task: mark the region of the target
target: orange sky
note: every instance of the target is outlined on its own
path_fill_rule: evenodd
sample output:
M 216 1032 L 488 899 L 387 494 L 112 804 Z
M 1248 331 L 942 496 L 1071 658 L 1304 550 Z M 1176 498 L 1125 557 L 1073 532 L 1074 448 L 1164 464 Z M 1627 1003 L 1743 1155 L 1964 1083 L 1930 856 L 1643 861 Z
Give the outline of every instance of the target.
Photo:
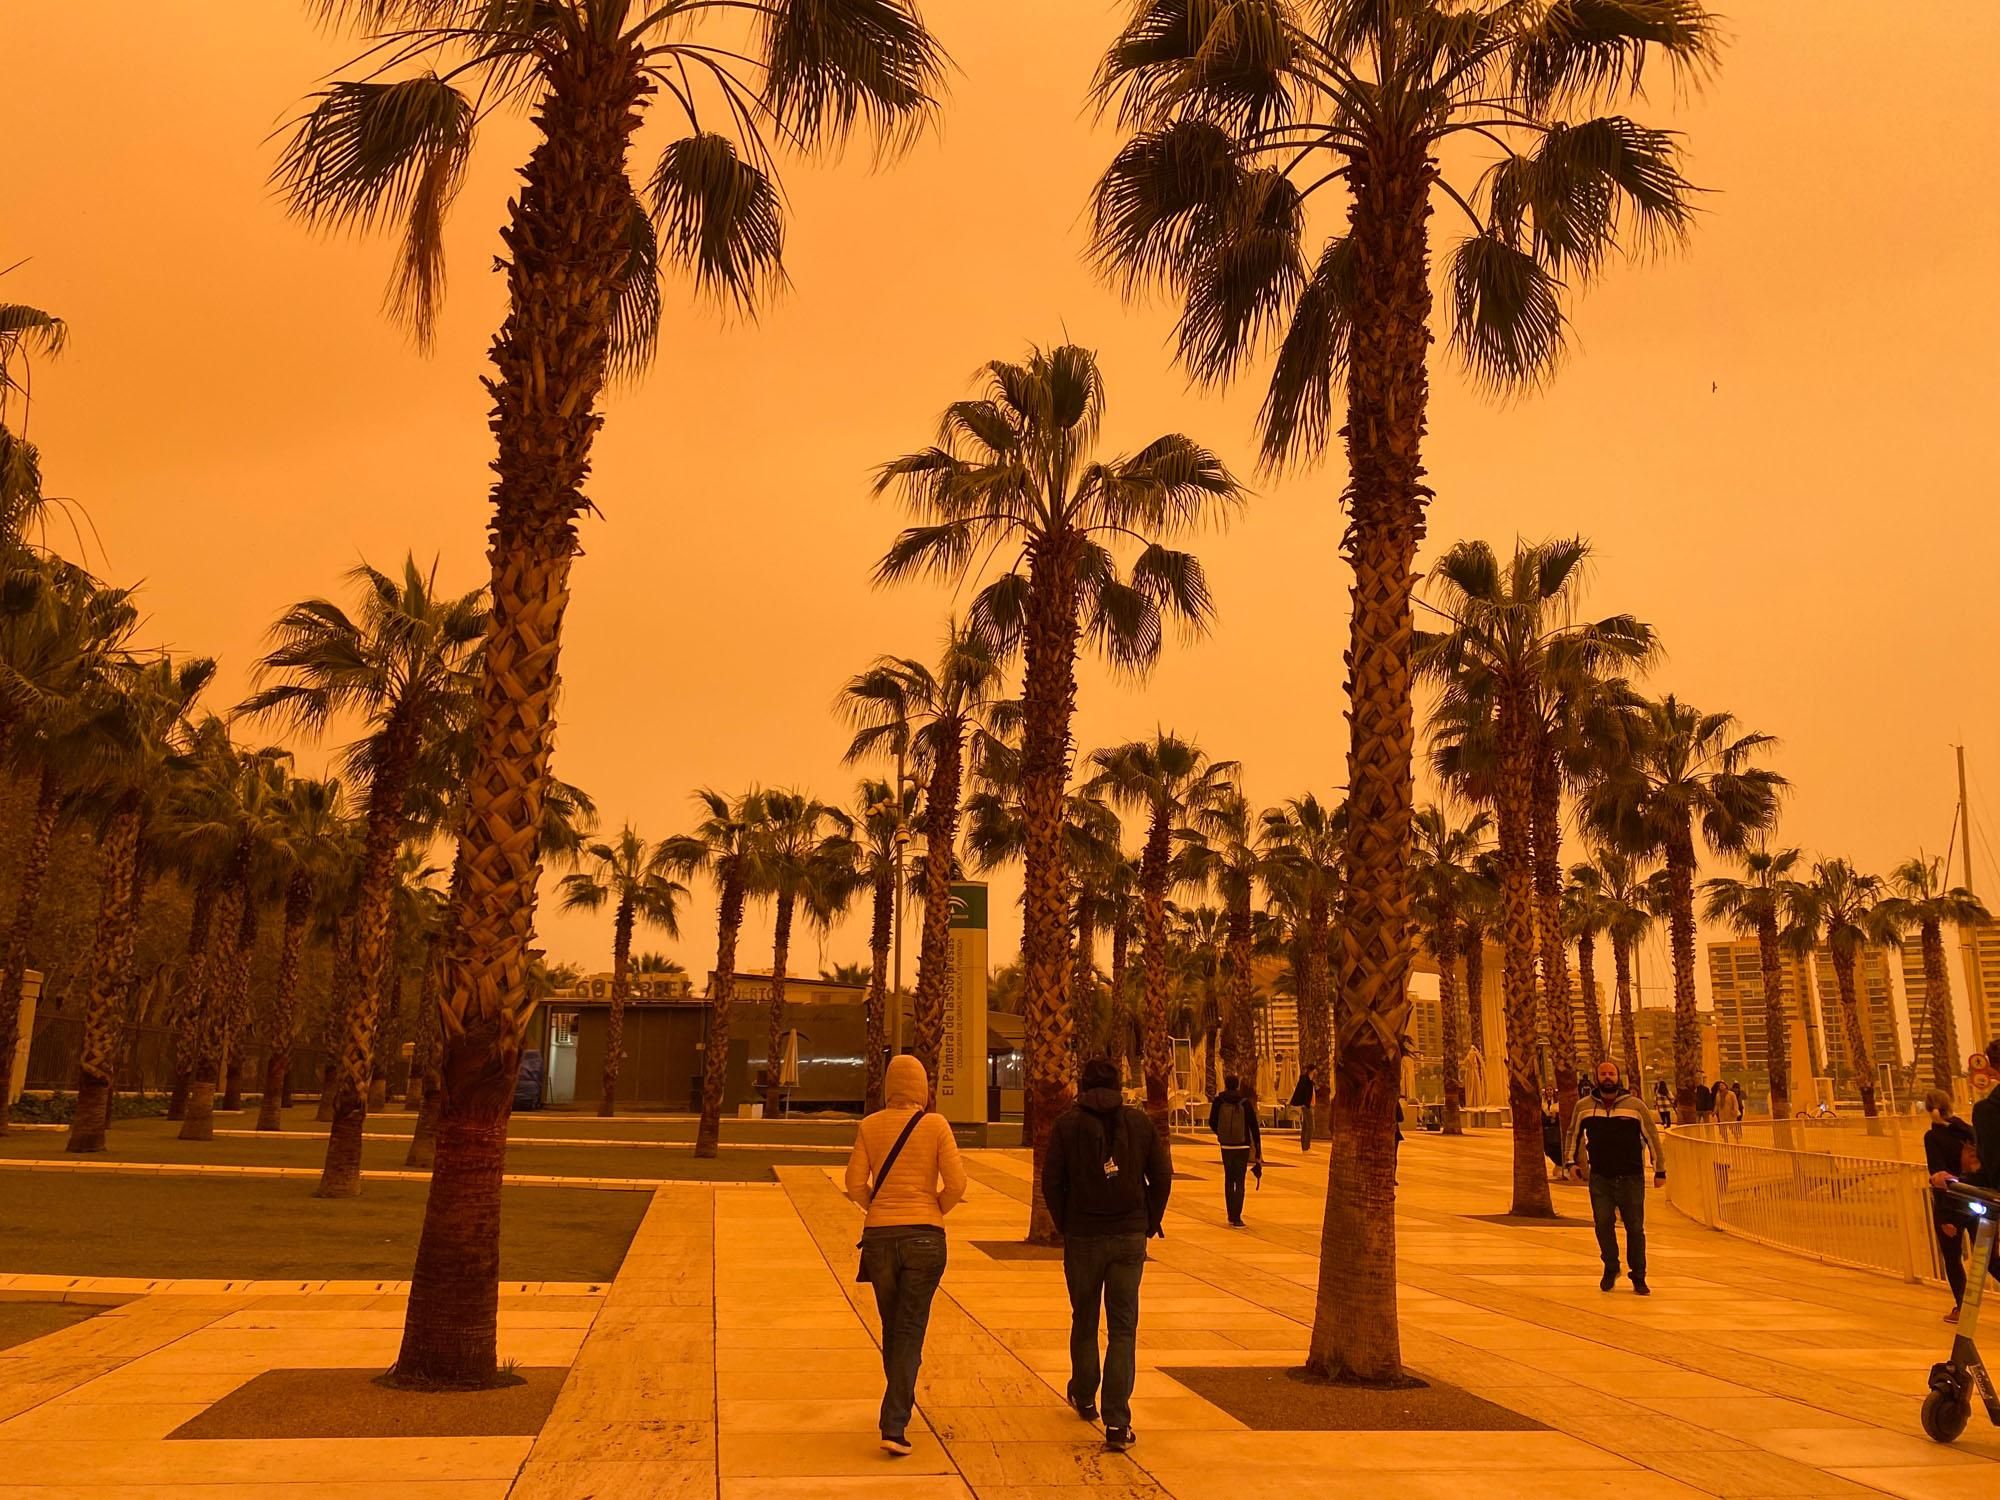
M 2000 187 L 2000 12 L 1954 0 L 1847 0 L 1735 4 L 1723 73 L 1703 98 L 1670 110 L 1713 197 L 1688 255 L 1614 273 L 1576 309 L 1578 355 L 1549 393 L 1494 406 L 1438 368 L 1429 447 L 1435 544 L 1582 529 L 1599 551 L 1592 602 L 1654 621 L 1670 654 L 1655 683 L 1783 737 L 1777 764 L 1797 783 L 1783 837 L 1878 869 L 1947 837 L 1955 794 L 1949 744 L 1969 744 L 1986 894 L 2000 899 L 2000 710 L 1992 690 L 1994 482 L 1987 444 L 2000 321 L 1991 292 Z M 1112 393 L 1107 437 L 1121 449 L 1179 427 L 1249 469 L 1256 390 L 1199 396 L 1168 366 L 1164 309 L 1125 309 L 1081 263 L 1081 209 L 1113 142 L 1079 108 L 1086 82 L 1124 7 L 1104 0 L 931 0 L 925 10 L 959 68 L 941 133 L 895 169 L 791 168 L 790 296 L 749 327 L 672 296 L 657 370 L 610 404 L 567 632 L 560 770 L 651 837 L 681 829 L 696 784 L 797 783 L 842 798 L 854 783 L 828 703 L 842 680 L 878 652 L 929 653 L 950 600 L 929 586 L 875 592 L 867 573 L 900 519 L 865 490 L 871 465 L 921 443 L 979 361 L 1067 335 L 1099 350 Z M 491 130 L 454 221 L 453 288 L 435 355 L 421 358 L 379 314 L 388 244 L 317 239 L 286 219 L 265 187 L 272 127 L 351 50 L 283 0 L 116 7 L 15 0 L 0 12 L 0 139 L 9 143 L 0 266 L 32 256 L 0 289 L 71 320 L 71 353 L 39 370 L 34 422 L 51 488 L 89 510 L 109 578 L 144 579 L 152 639 L 223 658 L 221 701 L 233 700 L 264 628 L 286 601 L 329 590 L 353 559 L 442 554 L 448 579 L 479 582 L 489 441 L 479 380 L 502 289 L 488 268 L 521 126 Z M 1339 463 L 1260 490 L 1231 532 L 1200 541 L 1222 613 L 1214 639 L 1171 654 L 1143 690 L 1086 669 L 1077 733 L 1084 746 L 1171 726 L 1246 764 L 1249 792 L 1265 801 L 1340 781 L 1346 574 L 1337 557 Z M 609 946 L 602 923 L 547 915 L 551 954 L 594 964 Z M 672 951 L 699 974 L 713 961 L 712 902 L 701 892 Z M 864 929 L 853 923 L 827 944 L 825 961 L 861 957 Z M 1010 900 L 995 900 L 997 958 L 1017 940 Z M 760 917 L 743 961 L 769 958 Z

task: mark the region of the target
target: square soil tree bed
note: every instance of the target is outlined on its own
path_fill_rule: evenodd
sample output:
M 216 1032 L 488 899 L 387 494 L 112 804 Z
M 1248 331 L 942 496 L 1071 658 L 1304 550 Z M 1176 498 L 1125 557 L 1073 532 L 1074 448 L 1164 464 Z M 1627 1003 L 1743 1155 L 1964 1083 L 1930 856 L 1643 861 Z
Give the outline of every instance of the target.
M 1546 1424 L 1451 1385 L 1433 1380 L 1398 1390 L 1339 1384 L 1308 1378 L 1301 1369 L 1270 1366 L 1162 1368 L 1161 1372 L 1252 1429 L 1263 1431 L 1487 1431 L 1546 1430 Z
M 519 1369 L 508 1383 L 480 1391 L 429 1391 L 393 1388 L 380 1382 L 378 1369 L 276 1369 L 257 1376 L 169 1434 L 170 1439 L 253 1439 L 529 1436 L 539 1433 L 568 1372 L 564 1367 Z

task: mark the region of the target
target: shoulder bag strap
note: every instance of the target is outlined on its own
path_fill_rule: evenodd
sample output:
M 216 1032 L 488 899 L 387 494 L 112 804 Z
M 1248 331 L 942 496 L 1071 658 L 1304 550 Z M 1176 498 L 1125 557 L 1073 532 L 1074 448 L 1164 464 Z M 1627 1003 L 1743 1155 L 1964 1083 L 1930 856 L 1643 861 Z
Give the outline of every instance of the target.
M 893 1167 L 904 1147 L 917 1126 L 925 1117 L 927 1112 L 919 1108 L 908 1121 L 874 1175 L 871 1187 L 871 1196 L 879 1191 L 881 1185 Z

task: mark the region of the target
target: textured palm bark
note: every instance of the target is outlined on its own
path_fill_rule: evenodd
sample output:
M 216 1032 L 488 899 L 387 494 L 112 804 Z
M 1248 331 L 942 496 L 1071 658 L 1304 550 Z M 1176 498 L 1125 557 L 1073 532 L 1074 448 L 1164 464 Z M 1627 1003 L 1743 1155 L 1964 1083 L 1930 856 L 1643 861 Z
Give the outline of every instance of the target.
M 1829 944 L 1843 1020 L 1848 1062 L 1862 1101 L 1864 1117 L 1872 1119 L 1877 1116 L 1875 1072 L 1869 1041 L 1860 1014 L 1857 981 L 1857 943 L 1852 935 L 1832 935 Z
M 1407 984 L 1411 953 L 1410 861 L 1414 733 L 1411 690 L 1411 589 L 1426 499 L 1421 452 L 1425 423 L 1430 306 L 1427 225 L 1433 165 L 1416 142 L 1389 135 L 1350 160 L 1350 237 L 1355 277 L 1345 436 L 1350 470 L 1344 550 L 1353 570 L 1346 690 L 1349 709 L 1347 869 L 1333 1010 L 1335 1085 L 1319 1281 L 1306 1369 L 1315 1376 L 1378 1385 L 1404 1384 L 1397 1311 L 1395 1239 L 1395 1109 L 1410 1012 Z
M 1460 1068 L 1461 1044 L 1460 1008 L 1461 1002 L 1457 972 L 1458 931 L 1454 923 L 1439 932 L 1434 940 L 1435 958 L 1438 966 L 1441 1028 L 1443 1109 L 1442 1130 L 1445 1135 L 1461 1135 L 1464 1092 Z
M 1304 987 L 1301 993 L 1303 1054 L 1313 1070 L 1315 1134 L 1324 1137 L 1331 1129 L 1332 1101 L 1337 1065 L 1337 1018 L 1335 1014 L 1331 968 L 1331 919 L 1327 894 L 1317 890 L 1310 896 L 1307 910 Z
M 1696 1006 L 1694 885 L 1695 858 L 1691 829 L 1687 825 L 1675 830 L 1666 843 L 1665 860 L 1668 882 L 1669 941 L 1675 1004 L 1674 1036 L 1676 1119 L 1684 1125 L 1696 1121 L 1695 1090 L 1701 1081 L 1702 1055 Z
M 1095 965 L 1096 922 L 1095 894 L 1088 879 L 1079 881 L 1074 910 L 1075 941 L 1070 993 L 1072 1012 L 1071 1044 L 1073 1056 L 1079 1072 L 1081 1063 L 1096 1055 L 1104 1045 L 1098 1015 L 1098 989 Z
M 1578 1019 L 1573 1004 L 1561 915 L 1560 775 L 1545 747 L 1537 746 L 1533 779 L 1532 854 L 1543 1012 L 1563 1129 L 1566 1135 L 1578 1100 Z
M 871 1113 L 883 1107 L 887 1048 L 887 985 L 893 934 L 893 914 L 895 894 L 895 875 L 893 867 L 885 867 L 876 873 L 872 882 L 870 953 L 871 959 L 869 984 L 864 998 L 867 1053 L 865 1075 L 864 1112 Z
M 258 1131 L 282 1130 L 282 1113 L 288 1097 L 291 1054 L 296 1037 L 298 991 L 303 953 L 313 903 L 314 885 L 310 876 L 299 871 L 287 882 L 281 939 L 269 1034 L 269 1050 L 257 1124 Z
M 1512 1127 L 1512 1216 L 1554 1216 L 1544 1161 L 1541 1100 L 1536 1054 L 1537 996 L 1534 964 L 1535 912 L 1529 844 L 1532 813 L 1532 753 L 1526 725 L 1526 706 L 1511 700 L 1500 710 L 1501 768 L 1496 804 L 1501 893 L 1502 1001 L 1507 1053 L 1508 1100 Z
M 233 946 L 241 922 L 247 892 L 240 878 L 245 868 L 237 866 L 225 882 L 215 906 L 211 939 L 194 974 L 188 999 L 192 1018 L 192 1059 L 188 1097 L 179 1139 L 186 1141 L 208 1141 L 213 1139 L 213 1118 L 222 1062 L 222 1020 L 233 973 Z
M 49 867 L 54 830 L 63 800 L 62 779 L 52 770 L 45 767 L 38 778 L 36 799 L 20 860 L 15 915 L 7 937 L 4 972 L 0 974 L 0 1091 L 4 1091 L 17 1047 L 28 960 L 41 893 Z M 8 1111 L 0 1100 L 0 1137 L 8 1134 Z
M 1464 970 L 1466 1014 L 1471 1044 L 1479 1048 L 1483 1057 L 1486 1045 L 1484 998 L 1484 954 L 1485 932 L 1480 928 L 1467 922 L 1461 930 L 1460 943 Z
M 413 1058 L 413 1082 L 410 1092 L 417 1102 L 417 1115 L 405 1164 L 406 1168 L 427 1169 L 434 1163 L 435 1133 L 442 1097 L 442 1084 L 439 1070 L 441 1042 L 438 1000 L 443 978 L 443 929 L 434 930 L 426 943 L 426 959 L 420 982 L 417 1038 Z
M 331 950 L 332 966 L 329 1002 L 322 1024 L 322 1048 L 326 1056 L 322 1069 L 315 1118 L 316 1123 L 332 1122 L 338 1089 L 340 1045 L 346 1029 L 348 1013 L 352 1005 L 355 925 L 352 911 L 341 913 L 334 921 Z
M 207 1013 L 211 935 L 223 883 L 219 875 L 211 875 L 198 880 L 194 890 L 188 937 L 183 960 L 176 978 L 172 1010 L 176 1059 L 176 1083 L 167 1118 L 185 1122 L 195 1082 L 201 1069 Z
M 964 729 L 962 721 L 947 718 L 938 720 L 938 743 L 925 794 L 924 831 L 925 835 L 924 890 L 918 976 L 912 1011 L 914 1026 L 913 1049 L 936 1090 L 947 1000 L 952 983 L 950 941 L 951 884 L 954 872 L 960 811 Z
M 1637 1041 L 1631 982 L 1631 952 L 1629 940 L 1614 931 L 1612 941 L 1614 976 L 1624 1070 L 1631 1087 L 1638 1090 L 1642 1079 Z
M 112 1089 L 122 1027 L 126 978 L 138 904 L 137 879 L 142 817 L 139 794 L 129 792 L 118 799 L 99 845 L 100 903 L 95 932 L 90 986 L 86 1002 L 76 1104 L 66 1149 L 76 1154 L 104 1151 L 110 1115 Z
M 1587 929 L 1577 933 L 1579 1003 L 1583 1012 L 1588 1052 L 1586 1072 L 1599 1062 L 1611 1059 L 1603 1022 L 1603 1013 L 1596 983 L 1595 966 L 1595 930 Z
M 724 1103 L 735 988 L 735 958 L 746 898 L 746 885 L 741 856 L 729 856 L 717 871 L 719 890 L 718 950 L 703 1064 L 703 1098 L 694 1154 L 698 1158 L 713 1159 L 718 1155 L 720 1119 Z
M 614 965 L 607 1025 L 606 1050 L 603 1068 L 602 1093 L 598 1113 L 602 1119 L 615 1115 L 617 1087 L 623 1060 L 623 1038 L 625 1011 L 630 989 L 630 954 L 635 918 L 632 900 L 628 897 L 621 900 L 614 920 Z
M 1166 811 L 1153 809 L 1142 854 L 1140 872 L 1142 919 L 1142 1012 L 1145 1106 L 1157 1129 L 1164 1134 L 1169 1128 L 1169 1099 L 1172 1071 L 1172 1050 L 1168 1031 L 1167 1000 L 1169 955 L 1166 928 L 1166 901 L 1170 882 L 1171 832 Z
M 250 976 L 259 926 L 260 906 L 254 891 L 247 892 L 228 954 L 225 976 L 221 1054 L 224 1077 L 223 1110 L 232 1112 L 241 1110 L 241 1079 L 243 1071 L 244 1038 L 247 1033 L 250 1008 Z
M 460 848 L 466 881 L 451 914 L 445 1010 L 453 1020 L 444 1053 L 437 1153 L 396 1378 L 449 1385 L 485 1385 L 495 1380 L 500 1169 L 524 1022 L 540 863 L 539 836 L 559 681 L 560 637 L 575 537 L 607 369 L 612 311 L 629 254 L 628 147 L 648 85 L 637 45 L 595 28 L 547 58 L 545 94 L 533 121 L 541 137 L 526 166 L 503 233 L 511 310 L 493 348 L 497 485 L 491 548 L 492 606 L 481 664 L 479 725 Z
M 1071 724 L 1075 706 L 1079 595 L 1075 538 L 1052 535 L 1029 549 L 1030 595 L 1024 638 L 1022 805 L 1024 840 L 1023 1015 L 1025 1076 L 1023 1138 L 1033 1157 L 1028 1241 L 1054 1245 L 1060 1238 L 1042 1196 L 1042 1174 L 1054 1121 L 1074 1100 L 1068 953 L 1069 884 L 1064 829 L 1064 803 L 1071 763 Z
M 1231 968 L 1226 1023 L 1225 1054 L 1229 1071 L 1254 1088 L 1258 1073 L 1254 1031 L 1254 988 L 1251 896 L 1247 886 L 1230 901 L 1228 913 L 1228 934 Z
M 1931 1038 L 1933 1086 L 1948 1093 L 1953 1089 L 1958 1047 L 1952 1010 L 1950 985 L 1940 921 L 1928 919 L 1920 923 L 1920 944 L 1925 977 L 1926 1001 Z M 0 1058 L 8 1054 L 0 1047 Z
M 773 958 L 768 1016 L 765 1112 L 766 1118 L 776 1118 L 781 1111 L 783 1099 L 781 1076 L 784 1049 L 785 1015 L 784 1011 L 788 972 L 789 950 L 795 910 L 795 896 L 782 892 L 775 898 L 775 915 L 773 931 Z
M 1782 948 L 1776 909 L 1765 909 L 1758 914 L 1757 929 L 1762 989 L 1765 1003 L 1767 1036 L 1767 1069 L 1773 1119 L 1783 1122 L 1791 1118 L 1790 1053 L 1789 1018 L 1784 998 Z

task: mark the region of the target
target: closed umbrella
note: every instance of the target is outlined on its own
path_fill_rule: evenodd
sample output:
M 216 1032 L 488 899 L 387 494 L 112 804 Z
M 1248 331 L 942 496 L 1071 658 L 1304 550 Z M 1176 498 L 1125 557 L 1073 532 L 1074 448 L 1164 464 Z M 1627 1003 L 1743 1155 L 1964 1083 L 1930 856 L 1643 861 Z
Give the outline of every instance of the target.
M 796 1089 L 799 1085 L 799 1031 L 794 1027 L 786 1033 L 780 1067 L 779 1087 L 786 1089 Z

